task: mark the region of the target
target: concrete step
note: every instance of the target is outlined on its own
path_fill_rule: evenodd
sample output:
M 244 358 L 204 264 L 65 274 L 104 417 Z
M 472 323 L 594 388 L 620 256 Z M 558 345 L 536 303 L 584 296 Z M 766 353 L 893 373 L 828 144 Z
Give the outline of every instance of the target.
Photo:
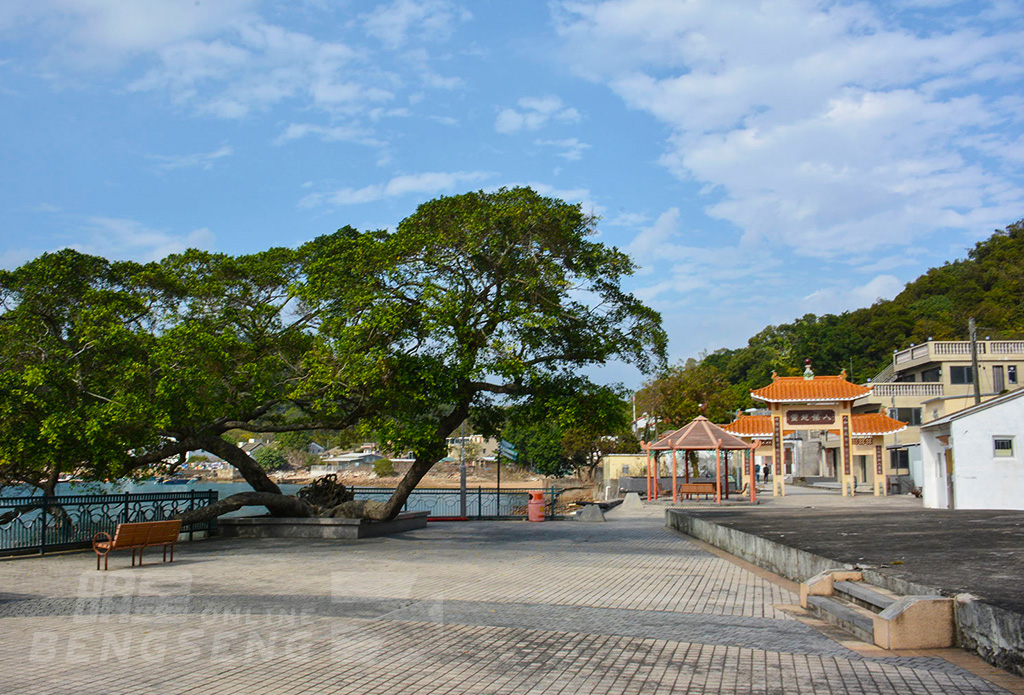
M 859 639 L 870 644 L 874 644 L 874 614 L 867 609 L 842 599 L 828 596 L 810 596 L 807 600 L 809 611 L 827 622 L 847 631 Z
M 861 581 L 834 581 L 833 590 L 835 596 L 846 600 L 854 604 L 867 609 L 875 613 L 880 613 L 898 600 L 898 596 L 888 591 Z
M 885 649 L 930 649 L 951 647 L 955 642 L 953 599 L 937 595 L 900 596 L 888 590 L 863 582 L 863 572 L 850 569 L 835 569 L 821 572 L 802 583 L 800 589 L 800 604 L 810 612 L 868 642 Z

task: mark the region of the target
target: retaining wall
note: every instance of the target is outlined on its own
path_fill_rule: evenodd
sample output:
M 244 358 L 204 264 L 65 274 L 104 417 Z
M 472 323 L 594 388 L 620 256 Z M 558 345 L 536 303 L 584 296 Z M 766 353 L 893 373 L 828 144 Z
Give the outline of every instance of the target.
M 676 509 L 667 509 L 666 526 L 714 546 L 793 581 L 803 582 L 826 569 L 854 569 L 853 565 L 844 563 L 792 547 L 742 531 L 718 525 Z M 1024 615 L 1005 610 L 961 595 L 955 603 L 958 645 L 977 654 L 992 664 L 1024 678 Z M 942 595 L 940 590 L 886 575 L 875 570 L 866 569 L 862 572 L 866 581 L 903 595 Z

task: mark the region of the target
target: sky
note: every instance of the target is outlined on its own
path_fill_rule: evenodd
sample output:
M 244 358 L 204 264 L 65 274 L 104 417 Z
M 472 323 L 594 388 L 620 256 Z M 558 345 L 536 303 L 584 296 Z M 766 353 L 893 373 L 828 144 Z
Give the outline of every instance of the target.
M 439 196 L 520 185 L 575 203 L 599 217 L 598 238 L 629 253 L 639 268 L 626 287 L 663 314 L 672 362 L 717 349 L 742 347 L 756 331 L 810 313 L 837 313 L 891 298 L 927 268 L 964 256 L 976 242 L 1024 216 L 1024 7 L 1019 1 L 893 0 L 818 3 L 810 0 L 396 1 L 296 0 L 2 0 L 0 9 L 0 267 L 11 268 L 62 246 L 117 259 L 152 260 L 192 247 L 235 254 L 297 244 L 347 225 L 363 229 L 393 228 L 421 203 Z M 607 377 L 636 387 L 642 377 L 630 368 L 611 366 Z

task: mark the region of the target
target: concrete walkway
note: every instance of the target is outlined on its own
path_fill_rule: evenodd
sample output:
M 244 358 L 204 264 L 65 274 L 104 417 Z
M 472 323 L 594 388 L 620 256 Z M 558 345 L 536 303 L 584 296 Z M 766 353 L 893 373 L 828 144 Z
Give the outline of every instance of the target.
M 347 542 L 217 540 L 180 545 L 174 565 L 160 565 L 159 561 L 132 570 L 128 554 L 113 555 L 110 572 L 96 572 L 91 552 L 0 561 L 0 690 L 5 693 L 195 693 L 419 693 L 984 693 L 1008 692 L 963 666 L 998 680 L 979 660 L 942 658 L 944 654 L 895 655 L 848 640 L 800 614 L 791 584 L 742 565 L 663 528 L 663 508 L 650 507 L 640 511 L 613 510 L 606 523 L 548 522 L 433 523 L 429 528 L 389 538 Z

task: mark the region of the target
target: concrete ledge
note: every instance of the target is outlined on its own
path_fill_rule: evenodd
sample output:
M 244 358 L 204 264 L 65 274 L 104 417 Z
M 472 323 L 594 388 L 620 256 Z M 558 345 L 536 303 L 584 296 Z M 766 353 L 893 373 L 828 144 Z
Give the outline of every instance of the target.
M 725 550 L 732 554 L 794 581 L 801 583 L 814 576 L 830 570 L 854 570 L 853 566 L 791 547 L 742 531 L 718 525 L 689 515 L 679 509 L 667 509 L 666 514 L 666 526 Z
M 745 532 L 712 523 L 689 515 L 679 509 L 667 509 L 666 526 L 710 544 L 800 584 L 828 570 L 855 570 L 854 566 L 811 553 Z M 960 647 L 974 652 L 992 664 L 1024 678 L 1024 615 L 1010 611 L 976 600 L 957 600 L 954 606 L 956 642 Z M 922 596 L 940 596 L 940 590 L 886 575 L 876 570 L 862 571 L 864 580 L 899 594 Z
M 302 538 L 325 539 L 355 539 L 386 535 L 417 529 L 425 528 L 427 524 L 428 512 L 406 512 L 390 521 L 381 522 L 362 519 L 332 518 L 290 518 L 256 517 L 222 518 L 218 520 L 219 536 L 231 538 Z

